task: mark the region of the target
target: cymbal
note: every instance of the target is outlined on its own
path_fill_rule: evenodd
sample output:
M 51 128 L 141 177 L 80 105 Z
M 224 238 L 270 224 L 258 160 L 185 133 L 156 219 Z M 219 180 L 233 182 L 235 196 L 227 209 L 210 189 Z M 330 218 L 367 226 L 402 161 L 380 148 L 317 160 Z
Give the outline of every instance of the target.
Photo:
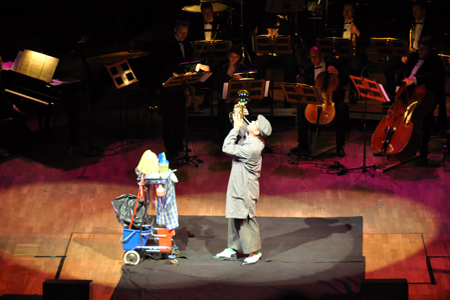
M 182 7 L 182 10 L 189 12 L 199 13 L 201 12 L 200 7 L 200 5 L 192 5 L 190 6 L 186 6 Z M 228 7 L 229 6 L 219 3 L 212 3 L 213 9 L 214 12 L 218 12 L 226 10 Z

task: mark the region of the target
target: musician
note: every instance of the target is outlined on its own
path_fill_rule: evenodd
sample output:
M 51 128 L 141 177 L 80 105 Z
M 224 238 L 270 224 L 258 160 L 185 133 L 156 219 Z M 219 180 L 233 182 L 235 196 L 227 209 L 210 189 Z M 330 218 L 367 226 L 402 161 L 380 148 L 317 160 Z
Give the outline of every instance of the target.
M 412 14 L 414 19 L 411 23 L 409 30 L 405 30 L 402 35 L 402 38 L 410 42 L 410 52 L 417 52 L 418 46 L 418 42 L 422 36 L 431 36 L 435 43 L 434 47 L 438 44 L 439 38 L 439 27 L 433 18 L 427 18 L 427 9 L 424 2 L 415 2 L 412 6 Z M 383 65 L 383 71 L 386 81 L 386 90 L 389 96 L 393 99 L 395 95 L 395 73 L 403 67 L 408 57 L 390 57 Z M 439 106 L 439 113 L 438 120 L 444 125 L 444 129 L 448 129 L 448 125 L 445 101 L 445 96 L 440 99 L 436 99 Z
M 253 121 L 249 125 L 245 124 L 241 118 L 239 112 L 233 115 L 233 128 L 229 133 L 224 142 L 222 148 L 223 152 L 233 158 L 231 171 L 228 184 L 226 198 L 226 217 L 228 220 L 228 229 L 227 248 L 223 251 L 215 255 L 215 258 L 237 258 L 237 252 L 241 251 L 250 255 L 244 260 L 244 264 L 253 264 L 258 262 L 262 258 L 260 232 L 256 216 L 256 206 L 259 199 L 260 190 L 259 185 L 259 178 L 261 174 L 262 160 L 261 154 L 264 148 L 264 138 L 268 137 L 272 132 L 272 128 L 270 123 L 263 115 L 258 115 L 257 121 Z
M 298 74 L 298 66 L 295 57 L 293 53 L 285 54 L 267 53 L 269 54 L 256 53 L 256 56 L 253 62 L 253 67 L 257 70 L 256 79 L 266 79 L 266 69 L 272 68 L 276 65 L 280 65 L 284 70 L 284 82 L 295 82 Z M 292 34 L 293 30 L 287 21 L 279 18 L 275 15 L 268 15 L 265 19 L 264 27 L 267 27 L 264 33 L 270 36 L 293 36 Z M 290 104 L 285 102 L 285 106 Z M 269 26 L 275 26 L 272 28 Z
M 234 73 L 241 73 L 247 71 L 248 69 L 246 65 L 242 63 L 242 52 L 240 46 L 234 46 L 229 49 L 228 54 L 228 62 L 220 67 L 217 73 L 217 77 L 218 89 L 220 97 L 218 105 L 218 125 L 220 138 L 224 139 L 228 133 L 230 131 L 231 127 L 229 119 L 229 113 L 233 111 L 234 102 L 226 103 L 224 99 L 222 99 L 223 85 L 233 79 L 239 80 L 243 78 L 242 76 Z
M 205 40 L 207 41 L 215 39 L 220 40 L 230 40 L 231 38 L 229 27 L 226 22 L 219 16 L 214 14 L 214 10 L 211 2 L 202 2 L 200 6 L 201 12 L 201 18 L 198 18 L 194 23 L 191 29 L 190 35 L 193 40 Z
M 183 86 L 177 86 L 173 87 L 163 87 L 161 94 L 162 98 L 159 106 L 160 112 L 163 117 L 163 141 L 168 157 L 172 159 L 185 148 L 184 141 L 186 129 L 186 98 L 185 91 Z M 189 22 L 185 20 L 177 20 L 174 27 L 174 35 L 164 44 L 160 55 L 162 62 L 160 73 L 162 77 L 160 81 L 164 82 L 174 75 L 172 73 L 182 74 L 189 71 L 178 65 L 181 63 L 193 60 L 193 49 L 192 45 L 186 38 L 189 32 Z M 200 65 L 200 70 L 209 71 L 208 65 Z
M 345 76 L 349 77 L 351 75 L 360 77 L 362 72 L 367 64 L 367 57 L 365 49 L 368 43 L 369 39 L 365 31 L 361 29 L 362 23 L 361 21 L 355 21 L 355 8 L 353 3 L 345 3 L 343 6 L 343 19 L 344 17 L 343 27 L 345 30 L 342 34 L 342 38 L 352 40 L 352 46 L 355 46 L 354 55 L 350 56 L 341 56 L 337 58 L 336 65 L 341 72 L 343 72 Z M 353 84 L 350 82 L 349 102 L 353 104 L 357 102 L 357 97 L 356 90 Z
M 0 134 L 1 144 L 5 146 L 10 154 L 15 154 L 28 144 L 28 143 L 31 138 L 31 131 L 27 125 L 26 119 L 26 115 L 22 112 L 7 98 L 4 86 L 0 77 Z M 3 62 L 0 56 L 0 75 L 3 69 Z
M 338 69 L 325 60 L 323 52 L 317 46 L 313 46 L 309 52 L 312 65 L 305 69 L 305 84 L 311 85 L 315 85 L 315 81 L 318 75 L 323 72 L 327 72 L 338 75 L 341 87 L 348 83 L 348 77 L 338 71 Z M 338 157 L 344 157 L 345 155 L 344 147 L 345 141 L 345 134 L 347 130 L 349 121 L 349 109 L 347 105 L 344 101 L 344 92 L 342 88 L 339 88 L 334 98 L 336 114 L 335 115 L 336 153 Z M 309 146 L 308 129 L 309 123 L 305 116 L 305 111 L 307 104 L 300 103 L 297 110 L 298 126 L 298 145 L 290 150 L 290 153 L 297 155 L 309 151 Z
M 204 40 L 208 41 L 213 40 L 230 40 L 231 38 L 229 27 L 225 21 L 219 16 L 214 14 L 214 10 L 211 2 L 202 2 L 200 6 L 202 17 L 193 24 L 189 35 L 195 40 Z M 211 102 L 213 85 L 216 81 L 216 73 L 218 68 L 226 62 L 226 60 L 213 58 L 209 58 L 207 63 L 210 68 L 212 75 L 203 83 L 202 87 L 206 89 L 203 101 L 203 106 L 208 106 Z
M 427 107 L 429 111 L 424 115 L 422 124 L 423 134 L 420 151 L 420 157 L 422 165 L 427 165 L 428 145 L 433 127 L 434 121 L 434 111 L 436 104 L 435 99 L 442 97 L 442 93 L 446 93 L 443 87 L 445 84 L 445 75 L 442 60 L 433 51 L 433 47 L 434 43 L 432 38 L 428 36 L 424 36 L 418 40 L 418 47 L 417 51 L 411 53 L 405 65 L 400 72 L 397 81 L 399 87 L 403 82 L 407 86 L 417 86 L 425 84 L 427 95 L 423 101 L 430 101 Z M 412 116 L 412 121 L 416 126 L 420 126 L 420 122 L 415 121 L 418 115 L 423 115 L 424 112 L 415 110 Z

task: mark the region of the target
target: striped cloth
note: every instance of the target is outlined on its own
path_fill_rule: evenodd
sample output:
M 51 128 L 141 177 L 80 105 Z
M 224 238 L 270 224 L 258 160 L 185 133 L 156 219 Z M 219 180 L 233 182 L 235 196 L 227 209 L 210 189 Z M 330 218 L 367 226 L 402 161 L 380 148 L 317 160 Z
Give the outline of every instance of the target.
M 168 230 L 176 229 L 179 225 L 178 215 L 177 208 L 175 191 L 175 187 L 173 182 L 170 178 L 164 185 L 164 189 L 166 190 L 166 195 L 162 197 L 158 197 L 157 202 L 157 214 L 156 218 L 157 224 L 161 225 L 165 225 Z

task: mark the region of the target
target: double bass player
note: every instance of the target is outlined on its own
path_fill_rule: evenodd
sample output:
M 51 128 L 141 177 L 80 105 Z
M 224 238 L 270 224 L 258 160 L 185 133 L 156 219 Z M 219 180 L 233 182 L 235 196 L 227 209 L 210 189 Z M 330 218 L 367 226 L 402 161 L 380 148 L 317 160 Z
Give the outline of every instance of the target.
M 423 100 L 429 102 L 422 106 L 428 111 L 415 111 L 411 119 L 413 124 L 418 115 L 423 115 L 422 124 L 418 123 L 417 125 L 422 126 L 423 134 L 419 151 L 421 164 L 424 166 L 428 165 L 428 145 L 431 135 L 434 123 L 434 111 L 436 106 L 435 99 L 443 96 L 442 93 L 445 93 L 445 76 L 444 69 L 441 58 L 436 55 L 433 50 L 433 39 L 429 36 L 424 36 L 419 40 L 417 52 L 411 53 L 406 64 L 399 73 L 397 80 L 397 86 L 404 84 L 409 87 L 425 85 L 427 95 Z

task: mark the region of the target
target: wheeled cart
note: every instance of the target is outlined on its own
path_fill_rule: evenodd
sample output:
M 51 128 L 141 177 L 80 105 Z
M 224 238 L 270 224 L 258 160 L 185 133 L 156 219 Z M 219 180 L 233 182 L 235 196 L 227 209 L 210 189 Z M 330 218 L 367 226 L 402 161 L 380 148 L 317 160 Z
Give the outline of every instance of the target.
M 138 176 L 139 187 L 145 198 L 144 202 L 145 212 L 147 212 L 152 194 L 158 195 L 156 199 L 157 213 L 156 220 L 158 224 L 165 224 L 162 226 L 152 226 L 156 218 L 150 217 L 145 213 L 143 221 L 140 229 L 129 229 L 123 228 L 123 234 L 121 240 L 122 246 L 125 251 L 123 258 L 125 263 L 135 265 L 147 257 L 155 258 L 155 253 L 167 254 L 167 257 L 172 265 L 178 265 L 177 257 L 181 254 L 172 238 L 175 236 L 175 228 L 178 227 L 178 217 L 176 209 L 176 204 L 173 180 L 172 179 L 176 178 L 172 171 L 161 174 L 153 174 L 149 176 L 143 174 L 144 178 Z M 156 192 L 157 188 L 161 188 L 165 189 L 164 196 Z

